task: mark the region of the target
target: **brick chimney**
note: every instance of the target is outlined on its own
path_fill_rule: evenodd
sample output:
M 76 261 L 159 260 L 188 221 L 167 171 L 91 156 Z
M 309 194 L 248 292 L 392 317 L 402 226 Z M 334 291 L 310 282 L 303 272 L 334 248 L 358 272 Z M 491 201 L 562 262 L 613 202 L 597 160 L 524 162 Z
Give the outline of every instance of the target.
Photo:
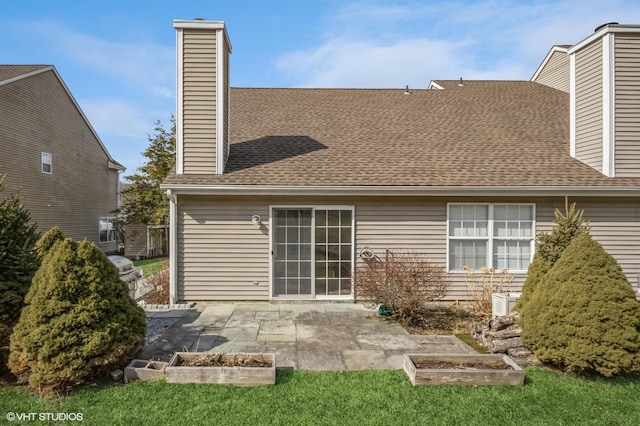
M 177 174 L 222 174 L 229 154 L 229 59 L 231 48 L 224 21 L 209 21 L 197 18 L 193 20 L 174 20 L 177 38 L 177 77 L 176 170 Z

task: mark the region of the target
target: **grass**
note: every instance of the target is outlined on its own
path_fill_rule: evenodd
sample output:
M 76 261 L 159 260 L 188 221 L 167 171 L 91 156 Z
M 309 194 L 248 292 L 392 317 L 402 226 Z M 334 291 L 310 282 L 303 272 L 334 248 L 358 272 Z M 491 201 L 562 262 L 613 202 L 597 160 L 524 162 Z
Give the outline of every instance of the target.
M 168 262 L 169 258 L 167 257 L 161 257 L 157 258 L 148 259 L 140 260 L 133 261 L 134 267 L 142 268 L 143 272 L 143 276 L 146 277 L 162 269 L 163 262 Z
M 57 400 L 42 400 L 17 388 L 0 386 L 0 419 L 8 412 L 27 413 L 82 413 L 84 424 L 185 425 L 189 424 L 260 425 L 387 425 L 391 424 L 468 425 L 640 425 L 640 377 L 616 379 L 581 379 L 538 368 L 528 368 L 526 385 L 519 386 L 458 387 L 454 386 L 412 387 L 403 371 L 318 372 L 279 371 L 275 387 L 239 388 L 223 385 L 167 384 L 164 380 L 152 382 L 139 382 L 103 388 L 89 387 L 78 390 L 71 396 Z

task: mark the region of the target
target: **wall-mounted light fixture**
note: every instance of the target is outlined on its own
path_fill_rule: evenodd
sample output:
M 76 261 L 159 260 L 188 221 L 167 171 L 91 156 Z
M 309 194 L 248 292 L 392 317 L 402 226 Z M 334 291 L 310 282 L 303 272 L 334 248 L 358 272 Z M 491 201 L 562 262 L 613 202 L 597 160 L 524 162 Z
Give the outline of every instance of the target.
M 251 219 L 252 223 L 257 225 L 261 223 L 261 217 L 259 215 L 255 214 L 251 217 Z

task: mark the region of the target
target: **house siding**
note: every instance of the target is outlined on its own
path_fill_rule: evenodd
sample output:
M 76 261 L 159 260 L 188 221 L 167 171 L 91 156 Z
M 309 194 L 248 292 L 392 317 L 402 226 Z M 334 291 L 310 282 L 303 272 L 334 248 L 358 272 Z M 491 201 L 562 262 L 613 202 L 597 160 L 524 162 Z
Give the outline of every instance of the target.
M 39 232 L 44 232 L 57 225 L 66 236 L 78 240 L 87 239 L 95 243 L 106 252 L 116 251 L 118 242 L 99 244 L 99 217 L 112 217 L 117 206 L 118 172 L 108 168 L 109 158 L 53 71 L 50 70 L 0 86 L 0 126 L 2 133 L 0 140 L 0 174 L 6 174 L 7 194 L 20 190 L 25 205 L 30 212 L 32 221 L 37 223 Z M 52 174 L 41 173 L 41 151 L 52 154 Z
M 216 78 L 216 62 L 217 58 L 216 43 L 217 31 L 212 31 L 189 29 L 183 29 L 183 47 L 181 60 L 183 64 L 183 76 L 177 76 L 183 79 L 183 95 L 182 99 L 183 119 L 183 173 L 211 174 L 216 172 Z
M 177 220 L 178 232 L 178 287 L 177 296 L 179 300 L 265 300 L 269 298 L 269 245 L 268 226 L 269 206 L 263 202 L 247 200 L 241 202 L 221 200 L 205 197 L 190 197 L 180 196 L 178 204 Z M 251 216 L 258 213 L 262 218 L 262 226 L 252 225 Z M 254 285 L 254 280 L 260 284 Z
M 147 246 L 147 224 L 127 224 L 125 231 L 125 257 L 132 259 L 142 259 L 148 257 Z
M 227 48 L 225 48 L 224 57 L 224 103 L 223 108 L 224 128 L 223 132 L 224 138 L 223 146 L 224 152 L 224 164 L 226 165 L 227 160 L 229 155 L 230 145 L 229 134 L 230 136 L 230 125 L 229 121 L 230 103 L 229 76 L 229 69 L 230 65 L 229 60 L 229 52 Z
M 555 51 L 549 59 L 534 81 L 541 84 L 569 93 L 570 89 L 570 65 L 569 56 L 566 52 Z
M 564 198 L 516 199 L 456 198 L 406 198 L 384 199 L 377 198 L 302 197 L 294 199 L 279 197 L 232 197 L 180 196 L 178 206 L 178 300 L 264 300 L 269 298 L 269 207 L 330 205 L 335 206 L 355 206 L 355 256 L 363 247 L 369 247 L 378 257 L 384 257 L 385 250 L 415 252 L 438 264 L 446 265 L 447 235 L 447 202 L 506 203 L 536 203 L 536 232 L 549 232 L 553 225 L 555 208 L 564 210 Z M 585 209 L 585 218 L 591 221 L 593 235 L 617 259 L 633 284 L 637 285 L 640 268 L 637 255 L 640 251 L 640 199 L 616 200 L 576 199 L 579 208 Z M 466 301 L 469 296 L 464 273 L 449 273 L 451 283 L 445 301 Z M 515 274 L 511 291 L 518 291 L 527 274 Z M 254 214 L 259 214 L 263 220 L 260 226 L 253 225 L 250 218 Z
M 640 34 L 616 34 L 615 41 L 615 167 L 616 177 L 640 177 Z
M 576 53 L 575 65 L 576 73 L 576 109 L 575 113 L 576 119 L 576 158 L 602 173 L 603 153 L 603 80 L 602 57 L 602 40 L 598 39 Z

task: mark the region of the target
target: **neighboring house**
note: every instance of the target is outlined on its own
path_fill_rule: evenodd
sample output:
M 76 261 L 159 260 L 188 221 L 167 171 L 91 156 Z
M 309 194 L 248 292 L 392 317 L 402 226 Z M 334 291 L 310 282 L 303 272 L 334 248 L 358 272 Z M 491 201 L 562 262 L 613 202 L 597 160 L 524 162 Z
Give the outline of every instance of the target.
M 77 240 L 86 239 L 95 242 L 105 253 L 118 250 L 117 234 L 113 226 L 119 195 L 119 173 L 125 168 L 112 158 L 54 67 L 45 65 L 0 65 L 0 174 L 7 174 L 5 181 L 10 193 L 20 190 L 23 200 L 40 232 L 45 232 L 56 224 L 66 236 Z
M 229 40 L 223 22 L 175 20 L 178 53 L 177 156 L 176 170 L 163 184 L 171 201 L 171 300 L 353 299 L 351 275 L 365 248 L 382 258 L 386 249 L 419 252 L 448 268 L 452 282 L 446 300 L 465 300 L 468 296 L 462 266 L 506 268 L 515 276 L 514 290 L 521 286 L 535 248 L 535 234 L 552 229 L 555 208 L 563 210 L 566 195 L 576 202 L 591 222 L 592 234 L 618 261 L 635 287 L 640 270 L 640 26 L 607 24 L 574 46 L 555 46 L 530 81 L 433 81 L 428 89 L 291 89 L 229 88 Z

